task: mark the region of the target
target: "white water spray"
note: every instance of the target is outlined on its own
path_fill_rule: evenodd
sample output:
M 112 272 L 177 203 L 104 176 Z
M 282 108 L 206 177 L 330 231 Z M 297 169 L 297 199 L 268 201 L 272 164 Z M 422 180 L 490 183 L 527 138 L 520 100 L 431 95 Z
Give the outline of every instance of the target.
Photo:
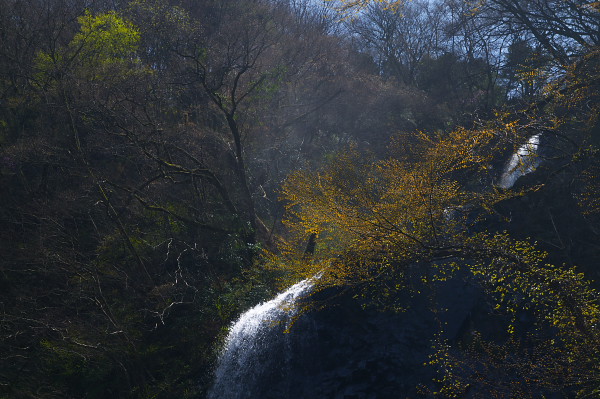
M 273 348 L 283 351 L 288 349 L 288 334 L 284 334 L 284 330 L 289 327 L 297 310 L 293 305 L 297 300 L 307 295 L 312 290 L 314 278 L 301 281 L 294 285 L 270 301 L 262 303 L 244 313 L 232 326 L 226 339 L 225 345 L 215 375 L 215 382 L 208 399 L 233 399 L 254 398 L 253 388 L 260 376 L 261 371 L 270 367 L 281 368 L 286 365 L 272 363 L 276 361 L 272 355 Z
M 540 162 L 538 154 L 538 149 L 540 141 L 540 133 L 530 137 L 526 144 L 521 146 L 515 154 L 511 158 L 499 181 L 498 186 L 505 189 L 511 188 L 519 178 L 535 170 L 539 166 Z

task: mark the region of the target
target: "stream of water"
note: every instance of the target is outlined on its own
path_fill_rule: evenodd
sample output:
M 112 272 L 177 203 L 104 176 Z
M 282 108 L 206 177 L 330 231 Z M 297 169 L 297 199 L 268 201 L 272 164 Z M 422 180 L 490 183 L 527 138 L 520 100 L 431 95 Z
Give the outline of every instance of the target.
M 284 373 L 286 364 L 272 364 L 287 356 L 272 356 L 273 351 L 289 351 L 289 334 L 284 333 L 292 321 L 297 310 L 294 306 L 294 302 L 310 293 L 313 286 L 313 279 L 306 279 L 292 286 L 269 301 L 260 304 L 243 313 L 231 327 L 224 346 L 215 375 L 215 381 L 208 399 L 254 399 L 256 394 L 253 389 L 257 384 L 257 380 L 265 369 L 277 369 Z
M 540 159 L 538 155 L 538 149 L 540 141 L 540 133 L 533 136 L 513 154 L 506 168 L 499 181 L 498 186 L 505 189 L 511 188 L 519 178 L 535 170 L 540 165 Z

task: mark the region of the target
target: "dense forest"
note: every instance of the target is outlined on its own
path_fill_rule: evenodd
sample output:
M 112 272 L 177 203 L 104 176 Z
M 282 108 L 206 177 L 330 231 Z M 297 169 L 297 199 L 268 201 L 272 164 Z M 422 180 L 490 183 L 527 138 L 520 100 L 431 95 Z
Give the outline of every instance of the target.
M 403 293 L 418 295 L 421 286 L 437 287 L 458 275 L 481 288 L 486 299 L 460 339 L 432 341 L 429 364 L 439 375 L 422 397 L 600 397 L 600 2 L 581 0 L 418 0 L 394 1 L 225 0 L 0 0 L 0 398 L 204 398 L 209 391 L 219 350 L 231 322 L 245 310 L 299 280 L 319 274 L 318 292 L 348 292 L 365 307 L 404 312 Z

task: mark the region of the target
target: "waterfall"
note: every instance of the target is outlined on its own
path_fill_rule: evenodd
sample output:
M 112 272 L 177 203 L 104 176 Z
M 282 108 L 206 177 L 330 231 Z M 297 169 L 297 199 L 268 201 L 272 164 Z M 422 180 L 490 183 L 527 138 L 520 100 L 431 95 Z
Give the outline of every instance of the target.
M 242 314 L 239 318 L 231 327 L 215 373 L 215 381 L 212 389 L 209 394 L 209 399 L 248 399 L 261 397 L 260 390 L 265 378 L 273 378 L 273 376 L 264 377 L 267 372 L 280 374 L 274 378 L 284 378 L 286 371 L 286 353 L 290 352 L 289 334 L 284 333 L 291 323 L 296 312 L 294 303 L 312 291 L 314 278 L 301 281 L 294 285 L 271 300 L 260 304 Z
M 511 188 L 520 177 L 533 171 L 539 166 L 540 162 L 538 154 L 538 149 L 540 141 L 540 134 L 537 134 L 529 138 L 529 140 L 519 148 L 517 152 L 513 154 L 499 181 L 498 186 L 505 189 Z

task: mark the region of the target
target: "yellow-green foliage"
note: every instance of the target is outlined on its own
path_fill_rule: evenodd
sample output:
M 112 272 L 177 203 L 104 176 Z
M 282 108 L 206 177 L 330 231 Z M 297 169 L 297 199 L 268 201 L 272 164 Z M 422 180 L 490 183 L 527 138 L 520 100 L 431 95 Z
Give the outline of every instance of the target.
M 74 37 L 70 44 L 73 51 L 90 63 L 94 63 L 98 65 L 126 60 L 132 57 L 137 48 L 140 38 L 140 33 L 131 23 L 119 16 L 116 12 L 112 11 L 94 16 L 88 10 L 84 15 L 79 17 L 78 21 L 81 26 L 80 31 Z
M 81 78 L 91 81 L 108 79 L 117 80 L 122 79 L 135 71 L 134 66 L 138 63 L 135 54 L 138 48 L 141 37 L 139 30 L 131 23 L 113 11 L 96 15 L 86 10 L 84 15 L 79 17 L 80 30 L 74 36 L 68 46 L 52 53 L 41 51 L 36 55 L 37 79 L 40 83 L 50 81 L 61 75 L 72 73 Z
M 475 261 L 470 266 L 473 275 L 480 276 L 488 283 L 498 302 L 497 308 L 505 308 L 510 312 L 515 313 L 519 311 L 528 310 L 535 312 L 539 318 L 555 328 L 559 335 L 569 347 L 575 348 L 587 339 L 598 340 L 600 337 L 596 326 L 600 320 L 600 311 L 597 292 L 592 289 L 582 273 L 577 273 L 575 268 L 559 267 L 545 262 L 546 254 L 537 250 L 534 245 L 524 241 L 513 240 L 507 233 L 493 235 L 477 234 L 468 238 L 465 244 L 473 249 Z M 511 333 L 514 327 L 510 326 Z

